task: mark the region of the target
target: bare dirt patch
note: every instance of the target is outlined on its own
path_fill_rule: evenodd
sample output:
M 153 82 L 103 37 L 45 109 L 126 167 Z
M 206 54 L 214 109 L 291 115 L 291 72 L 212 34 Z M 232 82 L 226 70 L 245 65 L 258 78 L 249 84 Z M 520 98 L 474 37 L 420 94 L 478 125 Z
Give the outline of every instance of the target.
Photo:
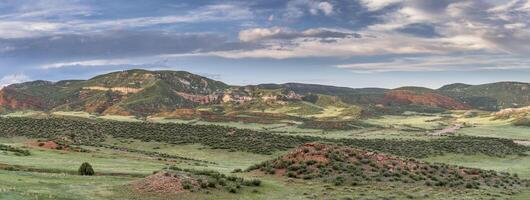
M 59 142 L 54 140 L 50 140 L 48 141 L 35 141 L 29 142 L 28 141 L 27 146 L 34 148 L 39 148 L 55 150 L 67 151 L 78 152 L 87 152 L 87 150 L 81 148 L 68 145 L 66 142 Z
M 49 149 L 53 149 L 55 150 L 59 148 L 61 151 L 62 149 L 63 148 L 54 141 L 41 141 L 43 142 L 38 141 L 34 141 L 32 142 L 28 142 L 29 146 L 34 147 Z
M 530 141 L 516 140 L 514 140 L 514 143 L 525 146 L 530 146 Z
M 154 174 L 132 184 L 135 191 L 146 193 L 154 193 L 167 194 L 184 193 L 189 192 L 189 188 L 185 188 L 187 183 L 190 187 L 198 186 L 198 182 L 193 178 L 184 174 L 164 172 L 159 172 Z

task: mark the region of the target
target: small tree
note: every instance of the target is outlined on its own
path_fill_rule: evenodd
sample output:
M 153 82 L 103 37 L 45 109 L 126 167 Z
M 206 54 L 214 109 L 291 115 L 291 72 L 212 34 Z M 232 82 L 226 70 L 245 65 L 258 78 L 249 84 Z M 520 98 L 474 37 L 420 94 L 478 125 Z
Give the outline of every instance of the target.
M 83 162 L 78 171 L 79 175 L 86 176 L 93 176 L 95 173 L 92 167 L 89 163 L 85 162 Z

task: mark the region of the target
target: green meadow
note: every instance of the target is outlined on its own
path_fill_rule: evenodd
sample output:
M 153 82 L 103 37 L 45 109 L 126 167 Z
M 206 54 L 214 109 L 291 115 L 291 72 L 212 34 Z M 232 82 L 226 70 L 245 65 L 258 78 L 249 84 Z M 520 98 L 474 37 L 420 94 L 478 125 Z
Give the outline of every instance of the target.
M 178 144 L 122 138 L 109 137 L 102 144 L 108 146 L 93 146 L 79 145 L 85 152 L 51 149 L 33 145 L 39 138 L 13 137 L 1 137 L 0 143 L 30 151 L 30 156 L 22 156 L 6 151 L 0 152 L 0 166 L 4 166 L 0 173 L 0 199 L 74 199 L 78 200 L 129 199 L 146 199 L 151 200 L 174 199 L 257 199 L 528 199 L 530 192 L 506 192 L 501 189 L 488 190 L 462 189 L 450 189 L 414 184 L 404 184 L 388 182 L 377 182 L 352 186 L 348 185 L 336 186 L 327 181 L 294 179 L 255 172 L 231 173 L 237 169 L 244 170 L 258 163 L 277 158 L 290 151 L 277 151 L 270 155 L 222 149 L 214 149 L 206 145 L 194 144 Z M 353 138 L 407 140 L 430 140 L 438 137 L 428 136 L 428 132 L 448 126 L 454 123 L 465 123 L 473 125 L 459 130 L 453 134 L 487 137 L 495 137 L 522 140 L 530 140 L 530 129 L 512 126 L 505 121 L 498 121 L 483 117 L 463 118 L 456 115 L 440 115 L 429 115 L 385 116 L 364 121 L 378 126 L 373 128 L 350 130 L 325 130 L 301 128 L 294 124 L 283 123 L 271 124 L 262 124 L 235 122 L 207 122 L 195 120 L 190 121 L 158 118 L 150 118 L 150 122 L 161 123 L 211 124 L 262 131 L 264 135 L 269 133 L 294 136 L 311 136 L 329 138 Z M 263 182 L 259 188 L 243 188 L 236 193 L 217 190 L 206 192 L 190 192 L 178 194 L 149 194 L 136 192 L 130 185 L 157 171 L 165 169 L 174 166 L 185 169 L 211 170 L 248 179 L 259 179 Z M 530 179 L 530 152 L 525 154 L 494 157 L 483 155 L 446 154 L 426 157 L 421 160 L 433 163 L 439 163 L 511 173 L 523 179 Z M 61 116 L 104 120 L 135 121 L 139 119 L 129 117 L 93 116 L 82 113 L 53 113 Z M 82 162 L 89 162 L 99 175 L 90 177 L 74 175 Z M 7 117 L 42 116 L 42 113 L 27 112 L 12 114 Z M 153 152 L 177 157 L 173 158 L 162 158 L 152 154 Z M 32 170 L 19 170 L 5 169 L 9 166 L 27 168 Z

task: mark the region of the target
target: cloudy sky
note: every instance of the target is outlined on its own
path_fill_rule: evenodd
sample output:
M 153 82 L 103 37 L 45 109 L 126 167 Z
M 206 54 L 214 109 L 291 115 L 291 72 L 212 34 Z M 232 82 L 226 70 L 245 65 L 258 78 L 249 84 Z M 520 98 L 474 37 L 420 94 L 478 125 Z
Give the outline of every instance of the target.
M 12 0 L 0 0 L 0 86 L 21 81 L 40 80 L 87 79 L 97 74 L 119 70 L 137 68 L 157 70 L 184 70 L 237 85 L 264 83 L 304 82 L 355 87 L 397 87 L 407 85 L 417 85 L 435 88 L 447 83 L 460 82 L 475 84 L 498 81 L 517 81 L 530 82 L 530 0 L 301 0 L 256 0 L 252 1 L 186 0 Z

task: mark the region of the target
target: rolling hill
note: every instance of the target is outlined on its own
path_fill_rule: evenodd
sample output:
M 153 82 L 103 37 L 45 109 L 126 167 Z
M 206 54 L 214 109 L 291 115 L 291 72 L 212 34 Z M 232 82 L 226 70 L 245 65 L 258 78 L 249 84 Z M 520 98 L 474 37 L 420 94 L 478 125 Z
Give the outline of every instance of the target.
M 494 83 L 478 85 L 454 84 L 443 86 L 437 90 L 439 93 L 453 98 L 474 108 L 484 110 L 495 111 L 507 108 L 514 108 L 528 106 L 530 105 L 530 83 L 510 82 L 497 82 L 499 83 Z
M 28 109 L 50 111 L 56 110 L 75 111 L 86 111 L 91 113 L 129 115 L 136 115 L 143 116 L 161 112 L 174 110 L 178 108 L 191 108 L 203 103 L 207 103 L 219 100 L 218 94 L 230 86 L 226 84 L 186 72 L 164 71 L 153 72 L 142 70 L 131 70 L 101 75 L 85 81 L 62 81 L 54 83 L 43 81 L 37 81 L 19 84 L 11 85 L 2 89 L 0 104 L 4 110 L 15 110 Z
M 435 90 L 421 87 L 405 87 L 393 89 L 373 88 L 353 88 L 297 83 L 275 84 L 265 84 L 249 86 L 231 86 L 225 83 L 183 71 L 163 71 L 129 70 L 100 75 L 88 80 L 66 80 L 57 82 L 35 81 L 11 85 L 0 90 L 0 111 L 5 112 L 21 110 L 56 111 L 83 111 L 95 114 L 148 116 L 164 113 L 171 113 L 181 109 L 199 109 L 226 114 L 237 112 L 264 112 L 279 113 L 301 117 L 347 117 L 348 113 L 363 114 L 398 114 L 406 111 L 429 112 L 441 112 L 445 110 L 466 109 L 498 110 L 504 108 L 530 106 L 529 83 L 504 82 L 481 85 L 451 84 Z

